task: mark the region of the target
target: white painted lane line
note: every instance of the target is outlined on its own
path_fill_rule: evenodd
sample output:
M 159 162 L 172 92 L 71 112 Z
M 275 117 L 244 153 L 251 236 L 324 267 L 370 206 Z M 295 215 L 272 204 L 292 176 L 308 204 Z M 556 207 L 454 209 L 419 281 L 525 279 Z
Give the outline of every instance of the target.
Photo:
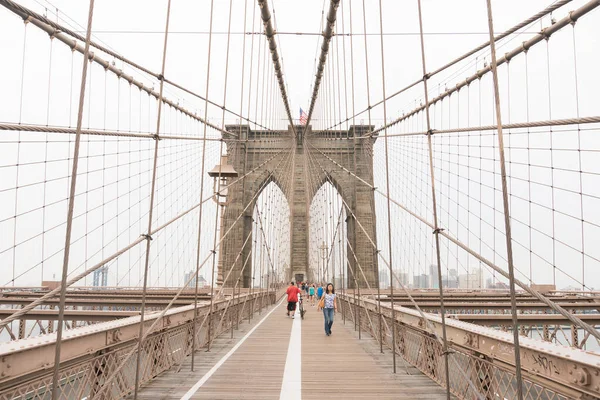
M 284 300 L 284 298 L 270 311 L 266 314 L 264 318 L 257 323 L 246 335 L 241 338 L 239 342 L 212 367 L 197 383 L 192 386 L 186 394 L 181 397 L 181 400 L 189 400 L 207 381 L 219 368 L 246 340 L 275 310 L 277 310 Z
M 280 396 L 280 400 L 301 400 L 301 385 L 302 381 L 301 372 L 301 317 L 297 306 L 292 328 L 288 349 Z

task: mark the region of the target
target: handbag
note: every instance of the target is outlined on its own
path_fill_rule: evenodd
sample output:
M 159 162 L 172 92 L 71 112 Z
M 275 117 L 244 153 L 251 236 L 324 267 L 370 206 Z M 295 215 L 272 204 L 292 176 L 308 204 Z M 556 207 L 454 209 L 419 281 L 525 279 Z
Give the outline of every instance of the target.
M 318 305 L 318 309 L 324 309 L 325 307 L 325 295 L 324 293 L 319 301 Z

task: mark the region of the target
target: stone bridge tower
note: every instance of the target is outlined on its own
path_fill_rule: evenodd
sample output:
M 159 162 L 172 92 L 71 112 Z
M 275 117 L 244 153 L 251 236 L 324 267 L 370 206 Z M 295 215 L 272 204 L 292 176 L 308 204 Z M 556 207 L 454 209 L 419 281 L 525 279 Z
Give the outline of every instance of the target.
M 314 195 L 323 184 L 330 182 L 342 197 L 347 217 L 348 255 L 349 269 L 347 279 L 349 287 L 355 287 L 355 278 L 361 288 L 369 287 L 376 288 L 378 284 L 378 262 L 377 253 L 373 244 L 377 245 L 373 188 L 353 177 L 353 173 L 369 185 L 373 186 L 373 148 L 376 138 L 367 136 L 372 127 L 366 126 L 352 126 L 346 131 L 312 131 L 311 126 L 290 126 L 287 131 L 262 131 L 252 130 L 246 125 L 233 125 L 225 127 L 232 135 L 226 139 L 230 163 L 241 176 L 248 174 L 246 178 L 235 184 L 229 190 L 229 204 L 224 212 L 223 231 L 227 231 L 244 209 L 242 220 L 238 221 L 222 245 L 219 262 L 219 271 L 228 270 L 235 261 L 235 265 L 229 279 L 224 282 L 225 286 L 233 286 L 245 259 L 251 255 L 253 238 L 243 243 L 248 234 L 252 235 L 253 215 L 254 206 L 260 192 L 271 182 L 277 184 L 285 194 L 290 209 L 291 253 L 289 279 L 313 280 L 308 263 L 309 239 L 309 208 Z M 242 287 L 251 287 L 251 266 L 247 265 L 243 273 Z M 290 173 L 293 178 L 289 185 L 284 185 Z M 311 176 L 312 184 L 306 182 L 307 176 Z M 291 161 L 287 155 L 293 155 Z M 362 228 L 356 222 L 357 218 Z

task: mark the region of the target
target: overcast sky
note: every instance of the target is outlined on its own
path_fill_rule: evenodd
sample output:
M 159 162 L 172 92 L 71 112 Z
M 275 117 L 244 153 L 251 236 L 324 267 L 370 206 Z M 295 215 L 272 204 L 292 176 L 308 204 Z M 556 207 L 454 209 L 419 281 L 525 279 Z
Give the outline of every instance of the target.
M 598 126 L 587 124 L 578 131 L 577 126 L 549 129 L 512 131 L 507 141 L 516 265 L 522 280 L 576 286 L 600 287 L 600 183 Z M 272 64 L 264 62 L 265 41 L 263 36 L 241 33 L 261 33 L 260 11 L 253 0 L 214 0 L 212 50 L 208 56 L 210 0 L 172 0 L 165 77 L 204 96 L 210 64 L 209 99 L 270 128 L 287 128 L 287 121 L 278 97 L 268 106 L 264 92 L 253 98 L 257 87 L 272 87 Z M 0 264 L 4 273 L 1 284 L 12 283 L 13 270 L 18 284 L 29 285 L 60 276 L 70 158 L 72 136 L 23 133 L 19 144 L 19 134 L 0 131 Z M 74 238 L 79 240 L 70 271 L 90 266 L 136 239 L 145 229 L 154 142 L 97 137 L 84 144 Z M 599 88 L 600 12 L 595 10 L 580 21 L 499 69 L 504 123 L 600 115 L 597 95 Z M 69 126 L 75 125 L 82 57 L 33 26 L 25 28 L 20 18 L 0 7 L 0 122 Z M 496 136 L 491 132 L 433 136 L 440 223 L 448 232 L 505 269 L 505 244 Z M 314 128 L 327 128 L 355 112 L 383 99 L 380 38 L 379 1 L 365 0 L 365 15 L 362 1 L 342 1 L 335 32 L 356 34 L 333 38 L 329 65 L 336 77 L 325 77 L 313 119 Z M 327 2 L 320 0 L 270 0 L 275 25 L 293 119 L 298 119 L 300 107 L 308 111 L 319 44 Z M 160 73 L 167 2 L 96 0 L 93 24 L 94 39 L 150 70 Z M 487 40 L 487 15 L 484 0 L 423 0 L 426 68 L 431 71 Z M 89 71 L 84 128 L 154 132 L 157 104 L 95 65 Z M 383 0 L 385 86 L 387 96 L 422 77 L 417 1 Z M 192 141 L 161 141 L 155 225 L 163 224 L 198 202 L 202 145 Z M 390 196 L 426 219 L 433 221 L 425 136 L 389 137 Z M 152 244 L 152 285 L 179 285 L 184 272 L 195 266 L 196 211 L 164 230 Z M 450 98 L 432 108 L 432 126 L 437 129 L 494 124 L 491 74 Z M 433 258 L 431 230 L 393 205 L 391 231 L 395 246 L 395 269 L 412 274 L 427 273 Z M 88 2 L 24 0 L 20 3 L 84 33 Z M 493 0 L 495 32 L 501 32 L 551 4 L 550 0 Z M 487 49 L 430 80 L 430 98 L 457 84 L 491 61 Z M 111 284 L 138 285 L 143 248 L 139 245 L 111 266 Z M 475 258 L 442 240 L 442 268 L 467 273 L 481 265 Z M 169 109 L 163 115 L 161 133 L 202 136 L 203 126 Z M 397 118 L 423 102 L 423 85 L 419 85 L 386 103 L 388 120 Z M 499 57 L 551 23 L 549 16 L 498 44 Z M 204 115 L 204 101 L 167 86 L 164 96 L 199 115 Z M 379 248 L 388 260 L 385 198 L 376 194 Z M 374 166 L 376 187 L 385 190 L 384 139 L 376 141 Z M 207 202 L 202 255 L 209 255 L 214 233 L 214 205 Z M 389 129 L 388 134 L 425 131 L 423 113 Z M 158 81 L 116 60 L 115 65 L 158 91 Z M 218 161 L 219 144 L 212 141 L 206 148 L 206 169 Z M 577 0 L 553 13 L 557 20 L 586 2 Z M 371 110 L 371 123 L 379 128 L 384 120 L 382 105 Z M 221 108 L 208 107 L 209 120 L 220 127 L 223 116 Z M 354 122 L 368 124 L 369 115 L 362 112 Z M 267 66 L 267 82 L 255 74 Z M 238 117 L 225 113 L 225 123 L 235 123 Z M 212 190 L 212 182 L 205 180 L 204 195 Z M 231 15 L 229 55 L 227 30 Z M 209 137 L 218 137 L 218 131 L 208 130 Z M 354 97 L 349 93 L 354 73 Z M 252 98 L 246 96 L 253 81 Z M 16 164 L 30 164 L 17 171 Z M 368 34 L 365 48 L 364 23 Z M 364 49 L 368 54 L 368 76 Z M 112 57 L 96 52 L 111 62 Z

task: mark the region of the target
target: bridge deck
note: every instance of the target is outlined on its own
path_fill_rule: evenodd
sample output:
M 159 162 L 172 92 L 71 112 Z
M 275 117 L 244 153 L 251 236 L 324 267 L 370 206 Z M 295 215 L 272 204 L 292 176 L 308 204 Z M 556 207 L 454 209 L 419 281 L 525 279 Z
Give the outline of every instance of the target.
M 312 399 L 323 398 L 323 393 L 330 393 L 332 398 L 357 399 L 445 399 L 445 391 L 414 368 L 397 359 L 398 373 L 392 375 L 390 351 L 380 354 L 377 343 L 367 335 L 359 341 L 351 323 L 344 325 L 337 315 L 331 338 L 324 335 L 322 314 L 313 307 L 306 307 L 308 311 L 303 321 L 288 319 L 285 315 L 285 304 L 281 303 L 247 323 L 242 324 L 232 340 L 227 333 L 215 341 L 211 352 L 198 352 L 196 358 L 196 372 L 190 372 L 190 357 L 185 361 L 180 372 L 168 371 L 143 388 L 138 397 L 143 400 L 178 399 Z

